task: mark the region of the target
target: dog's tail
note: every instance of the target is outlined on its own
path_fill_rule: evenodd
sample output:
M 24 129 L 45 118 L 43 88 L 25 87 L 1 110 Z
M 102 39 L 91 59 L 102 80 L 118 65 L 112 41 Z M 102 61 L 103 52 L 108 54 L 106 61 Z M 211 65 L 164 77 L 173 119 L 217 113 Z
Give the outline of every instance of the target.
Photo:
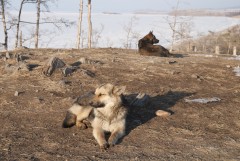
M 70 111 L 67 111 L 65 118 L 62 125 L 63 128 L 69 128 L 75 125 L 77 120 L 77 115 L 73 113 L 73 112 L 69 110 Z
M 66 114 L 65 118 L 62 125 L 63 128 L 69 128 L 75 125 L 76 125 L 78 115 L 80 112 L 82 108 L 79 104 L 75 103 L 74 103 L 72 107 L 68 109 L 68 110 Z
M 62 126 L 64 128 L 69 128 L 75 125 L 79 122 L 84 121 L 82 120 L 87 119 L 91 112 L 93 108 L 92 106 L 82 106 L 79 104 L 75 103 L 67 112 L 64 120 Z

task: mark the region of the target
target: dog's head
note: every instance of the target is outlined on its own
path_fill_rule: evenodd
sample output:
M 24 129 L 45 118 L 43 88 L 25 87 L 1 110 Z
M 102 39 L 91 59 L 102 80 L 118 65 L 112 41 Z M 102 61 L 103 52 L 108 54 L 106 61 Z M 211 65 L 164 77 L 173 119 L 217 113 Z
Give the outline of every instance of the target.
M 92 100 L 91 105 L 95 107 L 100 107 L 111 106 L 109 107 L 117 106 L 122 103 L 121 97 L 123 93 L 124 92 L 126 87 L 125 86 L 121 87 L 118 87 L 113 85 L 109 83 L 107 84 L 102 85 L 95 90 L 95 95 L 93 99 Z
M 155 36 L 153 33 L 153 31 L 151 31 L 145 36 L 143 37 L 145 38 L 140 39 L 138 43 L 138 47 L 140 48 L 146 46 L 148 44 L 153 44 L 151 45 L 158 43 L 159 43 L 159 41 Z

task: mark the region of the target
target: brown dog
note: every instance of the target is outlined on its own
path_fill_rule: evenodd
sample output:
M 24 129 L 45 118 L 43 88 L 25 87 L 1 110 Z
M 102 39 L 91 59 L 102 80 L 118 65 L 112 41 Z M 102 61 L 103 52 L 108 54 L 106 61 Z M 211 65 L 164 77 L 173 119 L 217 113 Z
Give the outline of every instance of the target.
M 159 41 L 155 36 L 151 30 L 147 35 L 138 41 L 138 46 L 140 55 L 151 56 L 170 57 L 169 56 L 171 55 L 167 49 L 160 45 L 152 45 L 158 43 L 159 43 Z

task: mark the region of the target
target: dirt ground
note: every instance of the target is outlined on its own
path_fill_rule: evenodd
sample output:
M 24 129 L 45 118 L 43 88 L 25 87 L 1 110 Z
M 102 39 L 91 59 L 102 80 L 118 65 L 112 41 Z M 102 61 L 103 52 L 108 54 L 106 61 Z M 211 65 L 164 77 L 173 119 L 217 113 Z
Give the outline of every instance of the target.
M 240 77 L 235 76 L 232 68 L 240 65 L 240 60 L 229 60 L 226 56 L 216 57 L 208 57 L 201 55 L 183 55 L 179 58 L 168 58 L 139 56 L 135 50 L 113 49 L 91 49 L 75 50 L 45 49 L 33 50 L 28 49 L 11 52 L 10 54 L 22 54 L 31 71 L 20 70 L 16 71 L 6 70 L 6 63 L 1 52 L 0 70 L 0 160 L 33 161 L 57 161 L 102 160 L 160 160 L 164 161 L 175 160 L 240 160 Z M 140 93 L 145 93 L 150 96 L 148 104 L 142 107 L 138 106 L 131 107 L 127 122 L 127 132 L 117 145 L 104 152 L 101 151 L 92 135 L 92 129 L 81 130 L 76 127 L 65 129 L 61 126 L 67 110 L 76 98 L 90 91 L 94 91 L 96 87 L 103 83 L 112 83 L 116 85 L 126 85 L 125 95 L 128 100 Z M 44 64 L 51 56 L 55 56 L 70 64 L 78 64 L 80 68 L 75 71 L 72 75 L 64 77 L 59 68 L 49 77 L 43 75 L 42 70 Z M 219 97 L 221 101 L 205 103 L 186 102 L 185 99 L 212 98 Z M 171 111 L 173 115 L 166 117 L 159 117 L 155 115 L 155 111 L 161 109 Z M 78 60 L 83 57 L 96 61 L 86 64 L 79 64 Z M 8 64 L 16 65 L 15 59 L 7 59 Z

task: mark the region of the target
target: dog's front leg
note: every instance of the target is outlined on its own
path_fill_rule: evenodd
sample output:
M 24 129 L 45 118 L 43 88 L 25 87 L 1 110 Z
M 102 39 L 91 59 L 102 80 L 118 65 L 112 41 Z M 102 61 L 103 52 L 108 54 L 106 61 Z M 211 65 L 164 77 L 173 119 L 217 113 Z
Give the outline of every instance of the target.
M 109 145 L 106 140 L 105 138 L 104 131 L 100 128 L 93 128 L 93 135 L 97 141 L 100 146 L 101 151 L 102 150 L 104 150 L 108 149 Z
M 110 145 L 111 146 L 113 146 L 117 143 L 118 139 L 122 137 L 125 133 L 124 131 L 126 130 L 123 129 L 119 129 L 121 130 L 116 130 L 110 133 L 112 134 L 110 136 L 108 142 Z

